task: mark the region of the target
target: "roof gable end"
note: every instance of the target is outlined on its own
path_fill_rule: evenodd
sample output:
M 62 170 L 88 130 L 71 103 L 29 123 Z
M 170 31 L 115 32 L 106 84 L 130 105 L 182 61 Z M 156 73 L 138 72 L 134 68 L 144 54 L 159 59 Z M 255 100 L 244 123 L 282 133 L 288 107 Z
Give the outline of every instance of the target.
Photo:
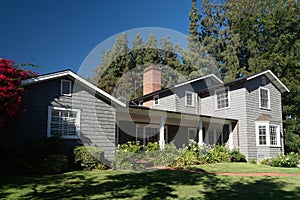
M 72 71 L 70 70 L 64 70 L 66 71 L 62 71 L 48 74 L 42 75 L 36 77 L 23 80 L 22 79 L 21 85 L 25 86 L 28 85 L 35 84 L 40 82 L 54 79 L 67 76 L 71 76 L 72 77 L 77 81 L 87 87 L 93 90 L 102 96 L 123 107 L 126 107 L 126 104 L 122 102 L 106 92 L 94 85 Z

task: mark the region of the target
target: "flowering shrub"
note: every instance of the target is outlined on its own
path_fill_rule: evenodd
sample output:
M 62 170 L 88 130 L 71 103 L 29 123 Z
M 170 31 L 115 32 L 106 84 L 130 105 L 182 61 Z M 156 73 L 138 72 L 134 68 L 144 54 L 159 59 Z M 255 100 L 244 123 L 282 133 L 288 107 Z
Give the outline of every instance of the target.
M 20 69 L 16 64 L 15 66 L 14 61 L 1 58 L 0 59 L 0 115 L 0 127 L 4 127 L 11 121 L 16 118 L 20 110 L 20 106 L 22 102 L 22 97 L 24 93 L 24 89 L 21 85 L 21 80 L 32 77 L 38 75 L 30 70 Z
M 267 165 L 275 167 L 297 167 L 298 163 L 299 165 L 300 156 L 299 154 L 292 152 L 286 155 L 282 154 L 281 154 L 277 157 L 272 158 L 268 159 L 264 159 L 260 161 L 260 164 L 265 165 Z

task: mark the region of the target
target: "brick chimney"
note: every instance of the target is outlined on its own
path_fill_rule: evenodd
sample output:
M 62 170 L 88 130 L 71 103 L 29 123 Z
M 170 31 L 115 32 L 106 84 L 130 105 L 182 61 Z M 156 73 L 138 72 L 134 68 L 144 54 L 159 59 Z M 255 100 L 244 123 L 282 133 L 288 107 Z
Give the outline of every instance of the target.
M 143 95 L 145 95 L 156 91 L 161 90 L 161 70 L 159 66 L 157 65 L 152 64 L 150 65 L 144 69 L 143 76 Z M 153 100 L 151 100 L 143 103 L 143 106 L 152 107 L 153 107 Z

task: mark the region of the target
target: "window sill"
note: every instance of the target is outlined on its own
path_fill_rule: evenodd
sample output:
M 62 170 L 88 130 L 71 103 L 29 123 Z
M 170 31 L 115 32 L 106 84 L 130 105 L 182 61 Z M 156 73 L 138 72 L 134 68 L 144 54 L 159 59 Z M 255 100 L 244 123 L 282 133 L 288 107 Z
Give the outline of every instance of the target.
M 186 107 L 190 107 L 195 108 L 195 105 L 185 105 Z
M 258 147 L 268 147 L 281 148 L 281 146 L 279 145 L 255 145 Z
M 218 111 L 230 109 L 230 107 L 227 107 L 223 108 L 217 108 L 214 110 Z
M 78 136 L 61 136 L 58 138 L 63 139 L 80 139 L 80 137 Z M 48 136 L 48 138 L 54 137 L 56 136 Z
M 265 110 L 271 111 L 271 108 L 259 107 L 260 109 Z

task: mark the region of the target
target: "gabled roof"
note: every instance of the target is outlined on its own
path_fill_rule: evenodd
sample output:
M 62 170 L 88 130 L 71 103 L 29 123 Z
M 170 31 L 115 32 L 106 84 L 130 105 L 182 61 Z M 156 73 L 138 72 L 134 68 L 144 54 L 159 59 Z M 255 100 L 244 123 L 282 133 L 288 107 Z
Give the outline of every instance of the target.
M 269 121 L 274 122 L 279 121 L 277 120 L 270 115 L 268 114 L 262 114 L 254 121 Z
M 137 101 L 145 98 L 146 97 L 147 97 L 162 93 L 163 92 L 169 91 L 174 89 L 177 88 L 193 83 L 204 79 L 211 78 L 213 79 L 220 84 L 223 84 L 223 81 L 220 79 L 214 74 L 210 74 L 202 77 L 197 78 L 181 83 L 180 83 L 169 88 L 165 88 L 148 94 L 144 95 L 141 97 L 134 99 L 129 102 L 132 102 Z
M 279 89 L 281 93 L 286 92 L 290 92 L 290 90 L 277 78 L 271 70 L 267 70 L 250 76 L 246 78 L 248 79 L 246 80 L 250 80 L 254 78 L 258 77 L 262 75 L 264 75 L 273 82 L 275 86 Z
M 214 79 L 221 84 L 224 82 L 220 79 L 214 74 L 211 74 L 201 77 L 190 80 L 176 85 L 171 88 L 174 88 L 181 87 L 181 86 L 193 83 L 194 82 L 208 78 L 209 78 L 209 77 Z
M 110 100 L 116 104 L 121 106 L 126 107 L 126 104 L 117 99 L 106 92 L 102 90 L 96 86 L 89 82 L 72 71 L 70 70 L 63 70 L 65 71 L 61 71 L 48 74 L 42 75 L 36 77 L 23 80 L 22 80 L 21 84 L 25 86 L 28 85 L 35 84 L 40 82 L 54 79 L 62 77 L 68 76 L 73 78 L 81 84 L 90 89 L 95 91 L 98 94 L 104 97 L 109 100 Z

